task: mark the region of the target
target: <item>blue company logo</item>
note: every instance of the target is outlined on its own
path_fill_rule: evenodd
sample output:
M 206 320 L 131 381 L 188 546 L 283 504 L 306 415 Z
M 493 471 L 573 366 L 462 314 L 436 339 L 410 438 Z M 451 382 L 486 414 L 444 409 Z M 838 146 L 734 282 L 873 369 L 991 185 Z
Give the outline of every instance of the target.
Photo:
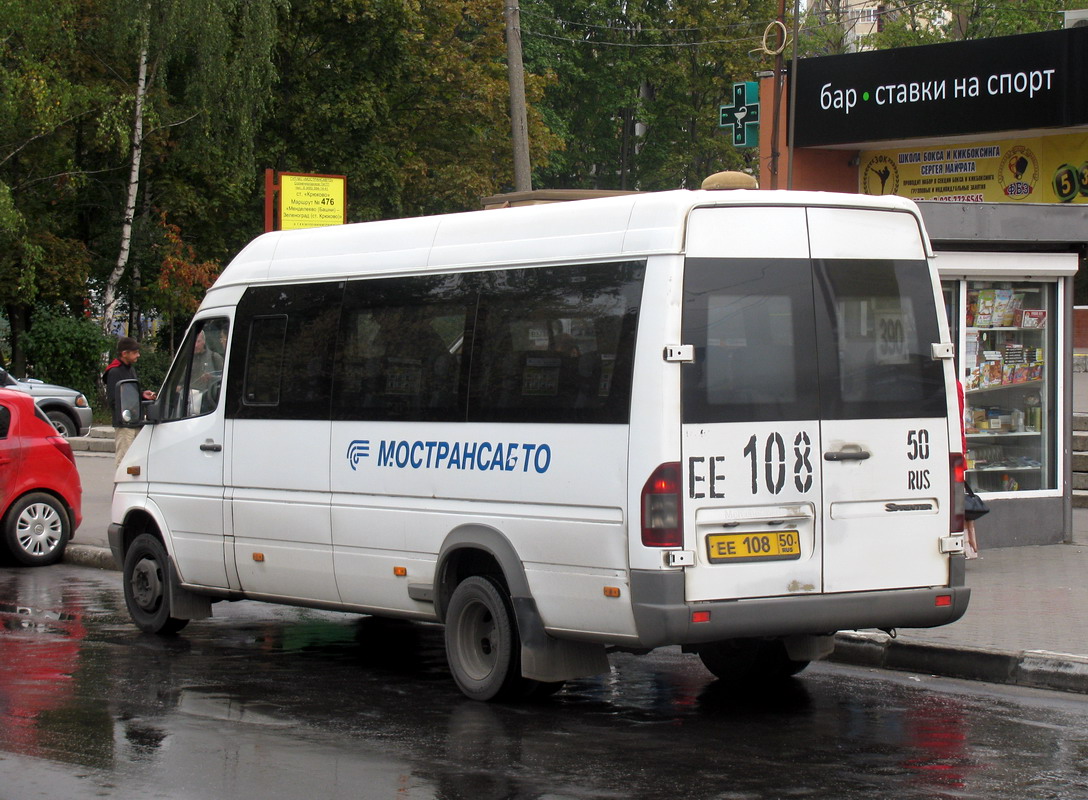
M 370 454 L 370 444 L 369 440 L 353 440 L 349 445 L 347 451 L 347 459 L 353 471 L 357 469 L 357 465 L 360 460 L 364 458 L 368 458 Z
M 543 474 L 550 469 L 552 452 L 550 445 L 539 443 L 475 441 L 456 442 L 411 440 L 378 440 L 375 466 L 403 469 L 435 469 L 518 472 Z M 355 439 L 347 447 L 346 458 L 352 470 L 356 471 L 361 460 L 371 458 L 371 440 Z

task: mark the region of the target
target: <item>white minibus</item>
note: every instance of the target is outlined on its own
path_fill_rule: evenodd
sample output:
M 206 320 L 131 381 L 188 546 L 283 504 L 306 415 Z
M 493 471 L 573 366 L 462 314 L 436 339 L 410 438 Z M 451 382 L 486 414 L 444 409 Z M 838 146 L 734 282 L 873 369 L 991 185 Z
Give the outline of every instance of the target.
M 211 614 L 211 601 L 244 599 L 443 623 L 450 671 L 463 693 L 479 700 L 539 698 L 572 679 L 608 671 L 607 653 L 682 645 L 722 680 L 791 675 L 830 651 L 837 630 L 937 626 L 957 620 L 965 611 L 961 433 L 952 352 L 939 286 L 920 214 L 908 199 L 819 193 L 684 190 L 264 234 L 229 263 L 208 292 L 137 439 L 118 468 L 109 538 L 131 615 L 140 630 L 165 634 Z M 141 413 L 134 390 L 127 413 Z

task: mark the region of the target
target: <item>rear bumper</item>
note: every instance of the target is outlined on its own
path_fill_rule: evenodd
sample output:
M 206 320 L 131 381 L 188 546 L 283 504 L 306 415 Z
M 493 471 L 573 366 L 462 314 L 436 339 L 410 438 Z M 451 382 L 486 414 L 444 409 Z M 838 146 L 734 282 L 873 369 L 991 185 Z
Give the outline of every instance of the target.
M 785 596 L 742 600 L 689 603 L 684 601 L 684 577 L 680 571 L 633 571 L 631 577 L 633 608 L 640 644 L 648 648 L 677 644 L 693 644 L 739 638 L 835 633 L 841 630 L 935 627 L 953 622 L 963 616 L 969 603 L 970 589 L 961 586 L 872 591 L 836 594 Z M 710 612 L 709 621 L 692 623 L 692 611 Z M 948 598 L 947 605 L 938 605 L 938 598 Z

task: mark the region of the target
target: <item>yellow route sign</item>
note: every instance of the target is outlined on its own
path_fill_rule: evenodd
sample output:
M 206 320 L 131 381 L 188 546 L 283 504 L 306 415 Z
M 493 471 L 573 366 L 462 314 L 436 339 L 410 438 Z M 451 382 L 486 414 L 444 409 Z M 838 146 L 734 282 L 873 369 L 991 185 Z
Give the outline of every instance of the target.
M 346 176 L 288 173 L 280 173 L 279 229 L 287 230 L 344 224 L 346 220 Z

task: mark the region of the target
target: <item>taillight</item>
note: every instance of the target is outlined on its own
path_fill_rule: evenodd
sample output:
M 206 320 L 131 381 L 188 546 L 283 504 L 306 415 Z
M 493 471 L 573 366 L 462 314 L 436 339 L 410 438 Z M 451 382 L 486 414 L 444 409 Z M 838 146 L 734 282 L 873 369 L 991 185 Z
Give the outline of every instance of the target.
M 651 475 L 644 485 L 641 496 L 641 536 L 643 545 L 653 547 L 683 547 L 681 480 L 681 469 L 678 461 L 660 465 Z
M 951 503 L 950 524 L 949 533 L 957 533 L 963 531 L 965 526 L 964 511 L 964 496 L 965 462 L 964 455 L 957 453 L 949 453 L 950 467 L 949 471 L 950 477 L 950 491 Z
M 76 463 L 73 451 L 69 443 L 65 438 L 58 436 L 49 436 L 45 438 L 55 447 L 70 461 L 74 464 Z

